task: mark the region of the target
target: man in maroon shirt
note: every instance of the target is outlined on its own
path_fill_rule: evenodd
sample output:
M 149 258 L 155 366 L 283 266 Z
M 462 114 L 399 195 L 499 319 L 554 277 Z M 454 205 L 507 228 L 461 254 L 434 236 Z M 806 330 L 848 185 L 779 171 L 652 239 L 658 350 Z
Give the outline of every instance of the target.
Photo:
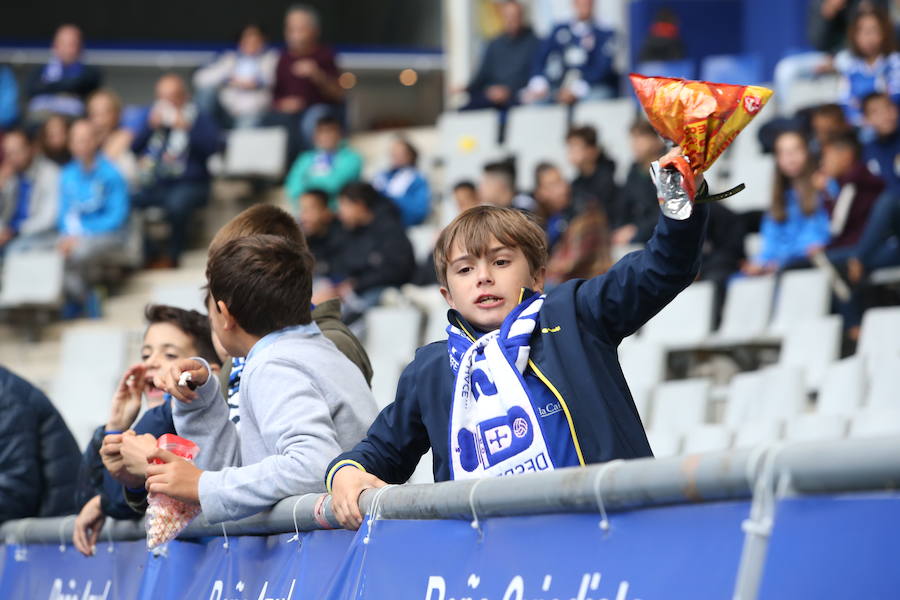
M 292 155 L 302 148 L 310 148 L 316 123 L 324 116 L 337 117 L 344 93 L 338 82 L 339 72 L 333 51 L 319 42 L 320 27 L 317 14 L 312 8 L 304 6 L 290 7 L 285 16 L 285 27 L 284 31 L 286 46 L 280 57 L 277 65 L 273 97 L 273 112 L 268 120 L 273 124 L 287 126 L 292 140 Z

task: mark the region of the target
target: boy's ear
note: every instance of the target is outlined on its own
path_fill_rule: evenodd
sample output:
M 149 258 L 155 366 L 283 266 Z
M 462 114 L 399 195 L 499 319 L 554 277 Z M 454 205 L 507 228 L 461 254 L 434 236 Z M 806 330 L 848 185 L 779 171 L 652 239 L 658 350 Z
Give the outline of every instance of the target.
M 542 266 L 539 270 L 534 277 L 534 282 L 532 288 L 534 291 L 543 293 L 546 273 L 546 266 Z
M 440 292 L 442 296 L 447 303 L 452 309 L 456 309 L 456 307 L 451 294 L 447 287 L 440 287 Z
M 223 322 L 223 327 L 226 331 L 235 328 L 236 322 L 233 316 L 228 309 L 227 305 L 222 301 L 217 301 L 216 303 L 218 310 L 222 316 Z

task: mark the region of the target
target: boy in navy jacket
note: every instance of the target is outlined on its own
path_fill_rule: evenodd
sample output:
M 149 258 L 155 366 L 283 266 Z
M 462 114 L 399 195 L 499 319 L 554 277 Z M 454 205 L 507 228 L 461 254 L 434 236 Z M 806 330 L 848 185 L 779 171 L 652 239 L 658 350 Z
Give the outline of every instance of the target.
M 435 268 L 449 306 L 449 340 L 423 346 L 401 376 L 395 401 L 383 410 L 356 448 L 337 457 L 326 471 L 326 487 L 332 492 L 334 513 L 345 527 L 357 528 L 362 520 L 357 501 L 362 490 L 406 481 L 429 446 L 433 449 L 435 481 L 513 474 L 653 455 L 617 358 L 617 345 L 651 318 L 693 281 L 699 269 L 708 212 L 707 206 L 698 203 L 691 218 L 680 222 L 661 216 L 655 232 L 644 250 L 629 254 L 605 274 L 589 280 L 571 280 L 542 295 L 547 251 L 546 239 L 541 229 L 522 211 L 480 205 L 461 214 L 442 232 L 435 249 Z

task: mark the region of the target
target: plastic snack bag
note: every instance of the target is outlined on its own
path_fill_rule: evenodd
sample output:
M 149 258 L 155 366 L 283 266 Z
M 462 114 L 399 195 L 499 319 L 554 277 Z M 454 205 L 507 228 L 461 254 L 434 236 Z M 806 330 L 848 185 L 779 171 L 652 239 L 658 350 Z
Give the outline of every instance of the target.
M 201 512 L 201 506 L 183 502 L 160 493 L 151 493 L 148 497 L 148 504 L 145 523 L 147 534 L 147 547 L 151 550 L 176 538 L 179 533 Z M 157 446 L 191 462 L 199 451 L 198 446 L 191 441 L 172 434 L 165 434 L 158 439 Z M 155 463 L 160 464 L 160 460 L 154 460 Z
M 760 111 L 772 95 L 772 90 L 758 86 L 745 86 L 630 74 L 631 83 L 651 125 L 664 138 L 681 147 L 683 155 L 664 164 L 655 163 L 651 170 L 663 211 L 669 217 L 681 220 L 688 218 L 696 195 L 694 176 L 707 170 L 732 142 L 740 132 Z M 744 189 L 742 184 L 711 199 L 721 199 Z

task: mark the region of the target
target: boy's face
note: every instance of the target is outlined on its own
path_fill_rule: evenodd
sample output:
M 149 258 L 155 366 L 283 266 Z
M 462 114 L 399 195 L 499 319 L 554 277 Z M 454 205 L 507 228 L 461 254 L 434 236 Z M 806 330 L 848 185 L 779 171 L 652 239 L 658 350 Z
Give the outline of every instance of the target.
M 450 307 L 459 311 L 466 320 L 480 330 L 489 331 L 499 328 L 505 318 L 519 303 L 520 292 L 523 287 L 539 291 L 543 290 L 544 270 L 533 276 L 527 260 L 521 249 L 505 247 L 492 236 L 485 256 L 478 257 L 469 253 L 456 242 L 449 254 L 446 274 L 447 286 L 441 288 L 441 292 Z
M 153 385 L 153 378 L 157 374 L 167 371 L 172 364 L 179 360 L 196 356 L 197 352 L 193 338 L 172 323 L 162 322 L 151 324 L 145 333 L 141 353 L 142 364 L 146 367 L 144 386 L 144 395 L 150 403 L 162 401 L 164 392 Z
M 338 217 L 344 227 L 351 230 L 366 224 L 371 220 L 372 213 L 364 203 L 351 200 L 345 197 L 341 196 L 338 203 Z
M 72 127 L 70 133 L 70 151 L 73 157 L 83 162 L 92 160 L 97 152 L 98 148 L 97 136 L 92 125 L 86 119 L 75 123 Z
M 478 188 L 478 196 L 483 204 L 505 207 L 511 207 L 514 197 L 514 191 L 510 189 L 504 177 L 489 173 L 484 173 L 481 178 Z
M 314 135 L 314 143 L 316 148 L 321 151 L 330 152 L 337 150 L 341 140 L 341 132 L 339 128 L 333 125 L 324 125 L 316 128 Z
M 844 130 L 844 123 L 836 116 L 829 114 L 815 114 L 812 118 L 811 124 L 815 138 L 822 144 L 831 136 Z
M 474 188 L 462 187 L 454 190 L 453 193 L 454 198 L 460 213 L 479 204 L 479 198 Z
M 577 137 L 571 137 L 566 143 L 568 160 L 570 164 L 580 171 L 588 170 L 596 163 L 599 153 L 597 148 L 588 145 L 581 139 Z
M 23 135 L 17 133 L 12 135 L 8 134 L 3 138 L 2 143 L 4 162 L 10 166 L 14 171 L 18 173 L 27 169 L 31 163 L 32 157 L 32 148 L 28 141 Z
M 823 173 L 830 177 L 839 177 L 847 173 L 851 168 L 856 160 L 852 149 L 839 145 L 834 144 L 823 147 L 821 162 L 821 169 Z
M 332 220 L 333 215 L 326 205 L 322 204 L 319 198 L 314 195 L 308 194 L 303 194 L 300 198 L 300 224 L 305 235 L 318 235 L 325 231 Z
M 567 208 L 570 202 L 570 189 L 568 183 L 563 177 L 558 169 L 547 169 L 540 175 L 535 195 L 537 200 L 551 215 L 559 212 Z
M 263 51 L 265 44 L 264 38 L 260 30 L 255 27 L 247 27 L 242 33 L 239 43 L 239 49 L 242 54 L 249 55 L 256 55 Z
M 871 99 L 866 106 L 865 115 L 865 120 L 876 132 L 880 136 L 886 136 L 895 132 L 898 124 L 898 111 L 897 107 L 889 98 L 883 97 Z

